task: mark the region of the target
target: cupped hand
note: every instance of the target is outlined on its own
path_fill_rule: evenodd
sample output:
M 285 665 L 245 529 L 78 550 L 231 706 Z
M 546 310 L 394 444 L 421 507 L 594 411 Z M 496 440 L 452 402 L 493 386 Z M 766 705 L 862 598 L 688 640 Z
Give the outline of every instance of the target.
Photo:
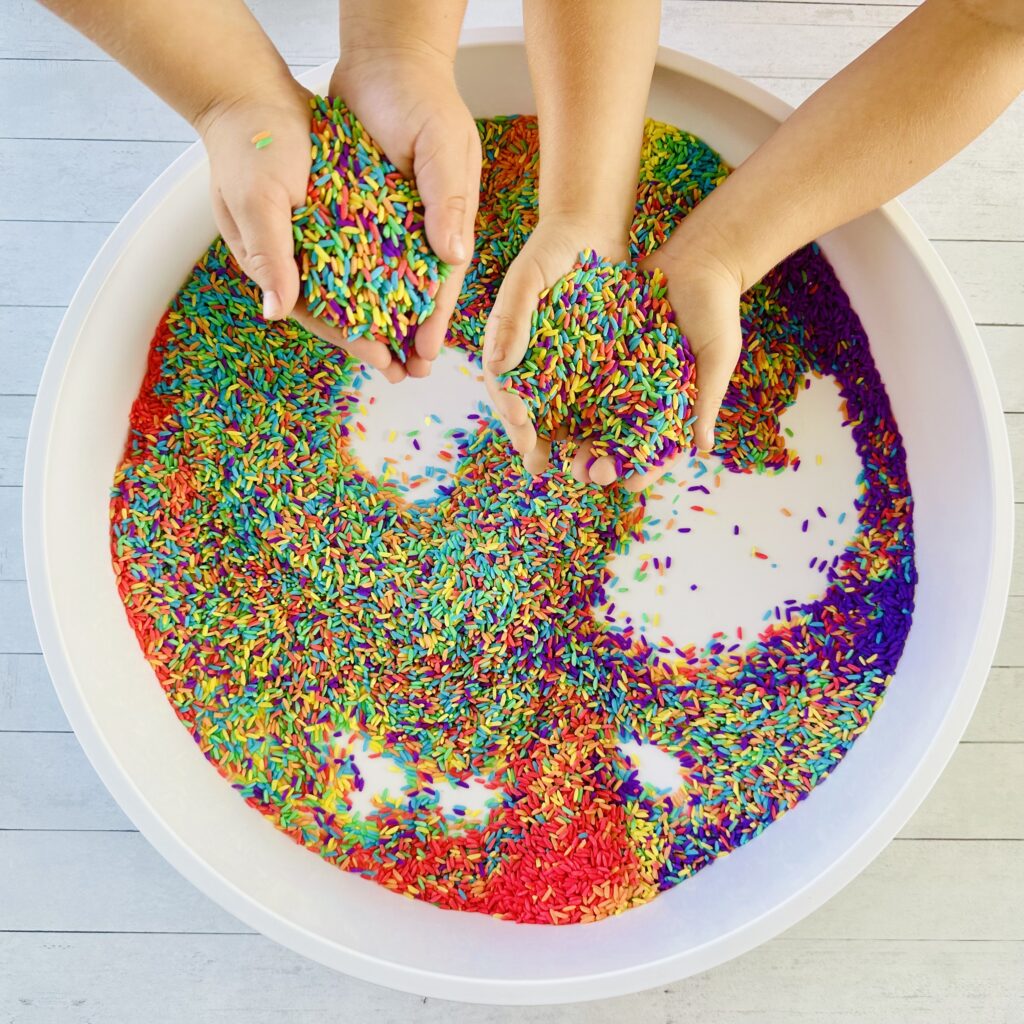
M 406 50 L 383 50 L 342 55 L 330 83 L 331 95 L 340 97 L 354 112 L 389 159 L 405 175 L 414 179 L 424 203 L 426 237 L 433 251 L 452 268 L 436 295 L 434 312 L 419 326 L 405 368 L 411 376 L 424 377 L 441 350 L 472 252 L 481 174 L 481 147 L 475 123 L 457 90 L 451 61 L 442 55 Z
M 549 466 L 552 442 L 570 439 L 563 427 L 551 438 L 539 437 L 522 398 L 504 388 L 497 378 L 520 364 L 529 348 L 532 317 L 537 308 L 540 294 L 569 272 L 583 250 L 592 249 L 606 259 L 625 260 L 628 251 L 626 238 L 568 216 L 551 216 L 542 218 L 509 268 L 497 295 L 485 328 L 482 354 L 485 383 L 494 413 L 502 423 L 514 448 L 522 455 L 525 469 L 532 474 L 542 473 Z M 579 445 L 570 464 L 570 474 L 579 482 L 607 486 L 615 480 L 615 462 L 610 456 L 594 459 L 588 438 L 571 438 Z
M 725 394 L 741 353 L 742 339 L 740 308 L 742 277 L 729 259 L 712 248 L 690 243 L 681 226 L 667 243 L 639 263 L 648 272 L 659 268 L 667 279 L 667 296 L 682 334 L 686 337 L 695 358 L 696 401 L 694 409 L 693 444 L 702 453 L 713 449 L 715 427 Z M 643 473 L 624 479 L 623 486 L 634 493 L 644 489 L 671 469 L 681 455 Z
M 309 93 L 296 82 L 265 97 L 248 96 L 214 105 L 196 121 L 211 165 L 211 198 L 215 222 L 237 263 L 263 292 L 263 316 L 269 320 L 291 316 L 325 340 L 343 347 L 355 358 L 381 371 L 389 380 L 396 381 L 405 376 L 405 369 L 385 345 L 366 339 L 349 340 L 339 330 L 311 317 L 300 295 L 300 281 L 292 231 L 292 210 L 305 200 L 311 164 Z M 257 149 L 253 137 L 268 132 L 271 142 Z
M 566 440 L 564 428 L 555 438 L 539 438 L 523 399 L 503 388 L 497 377 L 520 364 L 529 345 L 531 319 L 541 292 L 569 270 L 581 249 L 592 248 L 609 258 L 625 259 L 624 242 L 619 239 L 596 240 L 585 225 L 555 220 L 541 222 L 507 272 L 485 330 L 483 359 L 485 380 L 493 409 L 504 426 L 512 444 L 522 456 L 527 472 L 540 473 L 549 465 L 552 440 Z M 646 270 L 660 269 L 667 279 L 668 297 L 679 326 L 694 353 L 697 391 L 692 442 L 699 451 L 709 451 L 714 445 L 715 424 L 741 349 L 740 298 L 743 278 L 730 256 L 680 227 L 665 245 L 639 263 Z M 595 460 L 588 438 L 575 438 L 580 443 L 570 465 L 571 475 L 580 482 L 608 486 L 618 481 L 614 462 L 608 455 Z M 641 491 L 670 470 L 679 456 L 645 472 L 624 478 L 623 487 L 632 492 Z

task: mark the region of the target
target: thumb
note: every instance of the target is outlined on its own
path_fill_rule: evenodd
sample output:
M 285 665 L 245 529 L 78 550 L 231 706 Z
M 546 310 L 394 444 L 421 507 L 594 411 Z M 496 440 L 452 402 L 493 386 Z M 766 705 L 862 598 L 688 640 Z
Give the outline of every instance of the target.
M 702 308 L 701 328 L 691 330 L 680 320 L 679 325 L 695 355 L 696 395 L 694 407 L 695 420 L 693 432 L 693 443 L 700 452 L 710 452 L 714 446 L 715 427 L 723 400 L 739 358 L 742 342 L 742 333 L 738 305 L 723 296 L 716 305 L 715 300 L 710 298 Z M 678 456 L 650 469 L 646 473 L 630 475 L 624 482 L 625 490 L 635 493 L 641 491 L 671 470 Z
M 704 323 L 699 331 L 691 335 L 683 322 L 679 325 L 687 336 L 695 356 L 696 388 L 694 442 L 700 451 L 709 451 L 713 448 L 715 427 L 722 403 L 739 358 L 742 344 L 742 335 L 738 304 L 723 296 L 721 301 L 704 307 L 702 319 Z
M 538 264 L 524 250 L 512 263 L 499 290 L 484 330 L 482 359 L 485 385 L 494 411 L 502 423 L 514 448 L 524 455 L 529 453 L 537 444 L 537 436 L 526 405 L 519 395 L 505 388 L 499 379 L 500 375 L 512 369 L 520 363 L 529 345 L 532 317 L 545 284 L 544 277 Z
M 430 247 L 444 262 L 457 265 L 466 263 L 472 254 L 472 236 L 479 194 L 480 161 L 479 142 L 474 128 L 472 135 L 442 118 L 435 118 L 427 122 L 417 137 L 413 171 L 416 183 L 425 206 L 425 230 Z
M 485 326 L 482 357 L 485 368 L 497 376 L 516 367 L 522 360 L 529 345 L 533 315 L 537 309 L 539 298 L 547 285 L 540 265 L 523 252 L 511 265 L 501 285 Z
M 266 319 L 277 319 L 288 315 L 296 305 L 299 295 L 299 273 L 295 259 L 291 220 L 291 205 L 284 189 L 271 191 L 253 192 L 244 197 L 233 213 L 239 236 L 242 252 L 235 254 L 242 268 L 259 286 L 263 293 L 263 314 Z

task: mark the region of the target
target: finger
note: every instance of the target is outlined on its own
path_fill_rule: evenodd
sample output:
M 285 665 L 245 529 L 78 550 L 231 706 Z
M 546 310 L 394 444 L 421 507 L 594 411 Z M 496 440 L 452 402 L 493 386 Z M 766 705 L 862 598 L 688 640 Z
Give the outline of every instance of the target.
M 242 249 L 241 234 L 219 190 L 211 184 L 211 204 L 215 221 L 222 237 L 233 255 Z
M 452 118 L 438 117 L 429 120 L 416 138 L 413 169 L 415 180 L 425 206 L 425 231 L 431 247 L 440 258 L 452 265 L 466 264 L 472 253 L 472 233 L 479 193 L 480 157 L 478 136 L 453 123 Z
M 544 439 L 538 438 L 535 445 L 523 458 L 524 469 L 531 475 L 536 476 L 543 474 L 550 466 L 551 442 Z
M 537 443 L 537 435 L 526 404 L 520 396 L 505 389 L 500 381 L 485 369 L 484 380 L 492 410 L 503 426 L 513 447 L 522 455 L 528 454 Z
M 386 380 L 393 384 L 402 381 L 407 375 L 407 371 L 401 362 L 397 359 L 392 357 L 390 361 L 381 371 Z
M 608 487 L 615 483 L 618 478 L 615 462 L 611 456 L 606 455 L 600 457 L 593 461 L 589 468 L 589 473 L 591 481 L 601 487 Z
M 500 287 L 484 330 L 483 359 L 485 368 L 497 376 L 508 371 L 520 363 L 529 345 L 531 323 L 539 298 L 545 287 L 545 281 L 540 267 L 533 259 L 514 262 Z
M 529 416 L 526 406 L 518 396 L 509 396 L 518 400 L 505 408 L 506 412 L 500 416 L 512 445 L 521 455 L 526 456 L 535 448 L 539 441 L 535 427 Z
M 430 375 L 432 363 L 418 355 L 414 352 L 410 352 L 405 363 L 405 368 L 408 375 L 414 378 L 424 378 Z
M 485 377 L 485 385 L 488 389 L 493 411 L 506 426 L 517 427 L 522 426 L 531 421 L 528 406 L 521 396 L 507 389 L 493 377 Z
M 437 358 L 445 340 L 452 315 L 454 311 L 466 272 L 466 266 L 452 268 L 448 276 L 439 289 L 435 301 L 435 309 L 430 315 L 416 330 L 414 346 L 416 354 L 422 359 L 429 362 Z
M 379 371 L 391 382 L 397 382 L 406 376 L 406 370 L 385 344 L 374 340 L 362 338 L 350 339 L 338 328 L 314 317 L 303 306 L 301 301 L 291 313 L 292 317 L 306 329 L 329 343 L 342 348 L 357 360 Z
M 589 466 L 593 460 L 593 456 L 590 443 L 584 439 L 579 445 L 570 462 L 570 474 L 574 480 L 582 484 L 588 484 L 592 483 L 589 472 Z
M 694 410 L 696 418 L 693 429 L 694 443 L 700 451 L 710 451 L 714 446 L 714 430 L 723 400 L 740 355 L 742 341 L 739 314 L 737 310 L 732 312 L 732 322 L 710 343 L 694 349 L 696 364 L 696 384 L 697 392 Z
M 233 252 L 243 270 L 258 284 L 263 293 L 263 314 L 266 319 L 275 319 L 289 315 L 299 296 L 299 271 L 295 260 L 291 220 L 291 206 L 285 188 L 273 183 L 258 189 L 252 188 L 237 201 L 225 196 L 225 201 L 239 231 L 241 252 Z
M 583 484 L 592 484 L 602 487 L 609 487 L 617 481 L 618 475 L 614 459 L 609 455 L 595 456 L 592 439 L 585 439 L 580 442 L 577 450 L 570 463 L 570 472 L 574 479 Z
M 485 383 L 495 413 L 502 422 L 514 447 L 524 456 L 537 442 L 537 435 L 523 399 L 505 388 L 499 377 L 520 363 L 529 345 L 532 318 L 540 295 L 548 285 L 542 266 L 524 250 L 511 266 L 500 287 L 484 330 L 482 357 Z

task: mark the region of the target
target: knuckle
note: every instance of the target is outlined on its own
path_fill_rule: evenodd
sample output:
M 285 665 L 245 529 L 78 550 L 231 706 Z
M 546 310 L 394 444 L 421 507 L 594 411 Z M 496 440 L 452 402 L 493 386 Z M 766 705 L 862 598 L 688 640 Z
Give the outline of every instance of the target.
M 530 422 L 528 413 L 524 406 L 520 403 L 511 401 L 506 403 L 505 412 L 505 418 L 510 425 L 517 428 L 523 428 Z
M 445 203 L 446 209 L 453 212 L 464 214 L 468 208 L 468 202 L 465 194 L 451 194 L 447 199 Z
M 234 235 L 229 239 L 228 233 L 222 229 L 221 233 L 227 242 L 231 254 L 242 268 L 246 270 L 248 263 L 248 252 L 241 237 Z
M 500 312 L 496 315 L 495 334 L 497 340 L 506 341 L 510 339 L 515 333 L 517 325 L 517 319 L 512 312 Z
M 258 249 L 248 253 L 245 259 L 245 268 L 250 275 L 258 279 L 266 277 L 272 273 L 274 269 L 275 263 L 274 259 L 264 250 Z

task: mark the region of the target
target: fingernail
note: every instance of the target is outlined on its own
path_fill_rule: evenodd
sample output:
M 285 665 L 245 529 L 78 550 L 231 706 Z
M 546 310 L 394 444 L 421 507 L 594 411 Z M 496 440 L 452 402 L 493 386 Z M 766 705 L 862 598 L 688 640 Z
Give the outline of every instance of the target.
M 503 347 L 496 347 L 493 351 L 491 356 L 490 363 L 493 366 L 500 364 L 505 360 L 507 352 Z
M 263 315 L 264 319 L 275 319 L 283 315 L 282 303 L 279 295 L 274 291 L 265 291 L 263 299 Z
M 461 263 L 465 261 L 466 257 L 466 253 L 465 244 L 460 233 L 453 233 L 450 237 L 449 241 L 450 249 L 456 263 Z

